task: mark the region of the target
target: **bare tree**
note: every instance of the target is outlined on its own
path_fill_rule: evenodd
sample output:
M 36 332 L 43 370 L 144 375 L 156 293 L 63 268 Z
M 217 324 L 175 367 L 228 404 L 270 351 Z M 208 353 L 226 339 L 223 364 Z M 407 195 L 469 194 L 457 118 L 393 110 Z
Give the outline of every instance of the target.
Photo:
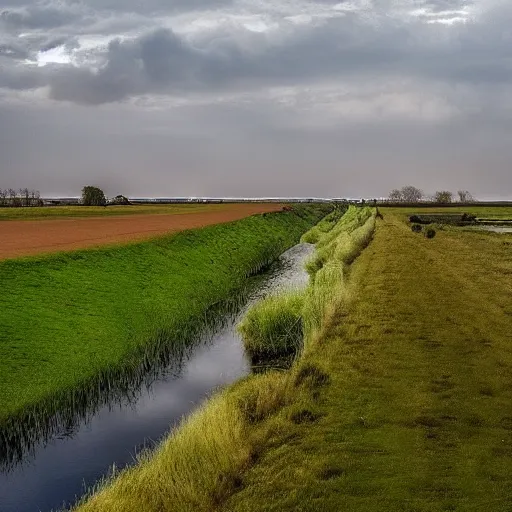
M 1 206 L 6 206 L 7 204 L 8 190 L 6 189 L 0 189 L 0 202 Z
M 474 201 L 472 194 L 469 191 L 465 190 L 459 190 L 458 192 L 459 200 L 461 203 L 472 202 Z
M 401 189 L 401 193 L 403 198 L 403 201 L 408 202 L 419 202 L 423 197 L 423 192 L 419 189 L 413 186 L 406 186 Z
M 22 202 L 22 204 L 26 207 L 30 206 L 30 190 L 27 188 L 23 188 L 21 189 L 20 190 L 20 195 Z
M 8 189 L 9 201 L 9 205 L 13 207 L 18 206 L 19 206 L 19 199 L 18 199 L 16 190 L 10 188 Z
M 35 190 L 31 190 L 30 193 L 30 206 L 37 206 L 39 203 L 40 196 L 39 191 Z
M 398 202 L 403 201 L 403 197 L 402 192 L 398 189 L 394 189 L 390 192 L 389 196 L 389 200 L 394 202 Z
M 435 202 L 444 204 L 448 204 L 452 202 L 453 198 L 453 196 L 452 192 L 448 191 L 437 191 L 435 195 Z

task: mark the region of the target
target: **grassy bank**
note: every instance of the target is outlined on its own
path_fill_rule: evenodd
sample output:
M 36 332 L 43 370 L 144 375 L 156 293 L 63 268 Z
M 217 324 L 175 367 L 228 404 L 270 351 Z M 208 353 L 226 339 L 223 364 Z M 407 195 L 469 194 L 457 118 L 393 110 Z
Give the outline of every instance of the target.
M 64 406 L 72 412 L 63 418 L 69 422 L 76 408 L 94 405 L 94 395 L 107 395 L 113 387 L 127 388 L 134 374 L 141 373 L 161 356 L 162 350 L 187 341 L 204 322 L 206 310 L 233 296 L 245 284 L 246 276 L 257 272 L 299 239 L 301 235 L 326 213 L 325 206 L 301 206 L 290 211 L 253 216 L 236 222 L 204 228 L 129 246 L 58 254 L 52 256 L 5 261 L 0 263 L 0 345 L 2 352 L 0 363 L 0 435 L 2 453 L 15 444 L 12 436 L 36 429 L 52 428 L 42 421 L 43 416 L 55 417 Z
M 266 298 L 252 307 L 239 327 L 246 350 L 254 361 L 259 362 L 300 352 L 305 343 L 310 344 L 324 329 L 337 306 L 346 296 L 347 290 L 344 282 L 348 275 L 349 266 L 370 240 L 375 227 L 375 218 L 370 208 L 358 208 L 351 206 L 342 217 L 336 211 L 304 234 L 301 240 L 316 240 L 316 251 L 306 266 L 311 276 L 311 282 L 304 290 L 290 291 Z M 334 213 L 337 222 L 331 222 Z
M 512 285 L 512 236 L 445 228 L 432 241 L 411 232 L 404 210 L 381 209 L 385 220 L 379 221 L 373 242 L 351 268 L 350 287 L 354 287 L 353 300 L 335 311 L 331 326 L 323 335 L 319 344 L 312 346 L 303 363 L 320 366 L 329 375 L 330 385 L 320 388 L 308 407 L 316 414 L 313 421 L 295 424 L 283 408 L 280 432 L 241 479 L 238 490 L 218 509 L 231 512 L 274 511 L 409 511 L 426 512 L 487 510 L 501 512 L 512 510 L 512 421 L 510 412 L 512 401 Z M 501 216 L 510 215 L 510 210 L 497 213 Z
M 224 391 L 189 418 L 173 435 L 168 437 L 154 453 L 142 457 L 138 465 L 123 472 L 116 478 L 100 487 L 76 509 L 81 512 L 182 511 L 209 511 L 219 509 L 232 495 L 241 491 L 247 473 L 268 450 L 283 442 L 283 432 L 287 436 L 291 425 L 295 427 L 316 421 L 320 417 L 312 401 L 328 383 L 330 378 L 320 365 L 305 358 L 300 358 L 289 371 L 250 376 Z M 299 317 L 305 327 L 306 355 L 317 342 L 318 330 L 328 325 L 316 317 L 321 304 L 325 313 L 330 312 L 328 302 L 339 296 L 339 289 L 345 287 L 343 277 L 347 275 L 349 268 L 342 260 L 336 268 L 340 273 L 332 273 L 330 266 L 335 254 L 342 255 L 343 251 L 339 249 L 317 274 L 315 281 L 300 295 L 285 295 L 285 310 L 292 310 L 292 324 Z M 280 328 L 284 325 L 284 338 L 290 335 L 286 332 L 289 321 L 281 322 L 283 304 L 279 296 L 263 302 L 263 308 L 257 307 L 249 316 L 242 331 L 249 331 L 252 345 L 257 352 L 288 350 L 289 344 L 275 342 L 283 336 Z M 373 227 L 374 217 L 369 209 L 361 210 L 353 208 L 346 214 L 348 219 L 359 219 L 359 227 L 363 227 L 368 231 L 367 243 Z M 345 238 L 345 248 L 351 251 L 364 249 L 361 239 L 353 237 L 350 245 Z M 254 499 L 254 507 L 265 506 L 258 499 Z M 331 321 L 326 313 L 324 321 Z M 306 307 L 311 301 L 315 301 L 314 305 Z

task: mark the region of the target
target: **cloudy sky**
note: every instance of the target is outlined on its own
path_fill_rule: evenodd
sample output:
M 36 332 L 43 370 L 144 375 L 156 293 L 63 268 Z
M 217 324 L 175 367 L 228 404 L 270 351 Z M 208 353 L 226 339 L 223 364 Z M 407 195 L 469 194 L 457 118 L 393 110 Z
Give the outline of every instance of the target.
M 438 189 L 468 189 L 479 198 L 512 198 L 512 2 L 491 0 L 0 0 L 0 187 L 35 187 L 45 195 L 78 195 L 85 184 L 101 185 L 109 195 L 121 193 L 132 196 L 206 195 L 221 196 L 386 196 L 392 188 L 412 183 L 430 194 Z

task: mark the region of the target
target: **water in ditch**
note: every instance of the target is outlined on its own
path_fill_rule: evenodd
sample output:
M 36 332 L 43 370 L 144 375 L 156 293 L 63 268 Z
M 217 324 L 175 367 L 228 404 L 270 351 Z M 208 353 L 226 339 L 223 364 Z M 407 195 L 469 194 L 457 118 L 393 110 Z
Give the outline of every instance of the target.
M 148 386 L 144 386 L 125 400 L 103 406 L 90 417 L 68 431 L 63 431 L 48 442 L 34 447 L 31 453 L 15 466 L 0 473 L 0 512 L 49 512 L 74 502 L 76 498 L 106 475 L 114 463 L 118 469 L 133 463 L 135 454 L 145 447 L 151 447 L 183 417 L 192 411 L 216 389 L 232 382 L 249 373 L 250 367 L 235 327 L 246 309 L 257 300 L 281 288 L 306 286 L 308 277 L 303 265 L 313 251 L 314 245 L 300 244 L 285 252 L 280 258 L 257 282 L 238 314 L 231 316 L 215 331 L 204 335 L 203 339 L 190 351 L 159 372 L 159 377 Z

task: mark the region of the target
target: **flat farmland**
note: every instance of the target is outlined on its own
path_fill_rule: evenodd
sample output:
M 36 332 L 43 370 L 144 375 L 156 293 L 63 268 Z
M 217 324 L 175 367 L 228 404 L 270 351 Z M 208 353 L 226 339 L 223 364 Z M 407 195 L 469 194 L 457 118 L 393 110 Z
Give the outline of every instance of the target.
M 71 250 L 141 240 L 169 233 L 237 220 L 255 214 L 282 210 L 282 204 L 239 204 L 201 205 L 108 207 L 110 208 L 65 207 L 33 208 L 15 209 L 24 212 L 24 216 L 12 217 L 13 208 L 0 210 L 0 260 L 25 256 Z

